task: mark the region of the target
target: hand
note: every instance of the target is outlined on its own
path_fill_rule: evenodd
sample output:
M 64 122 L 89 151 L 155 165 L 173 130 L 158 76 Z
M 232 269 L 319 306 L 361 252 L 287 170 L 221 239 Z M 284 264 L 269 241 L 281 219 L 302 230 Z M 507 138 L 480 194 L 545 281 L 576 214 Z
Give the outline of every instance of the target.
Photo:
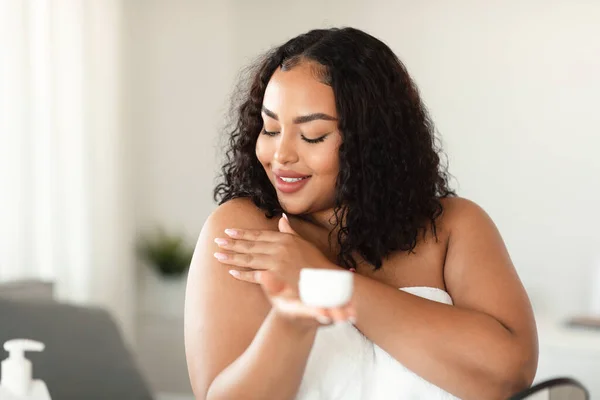
M 354 307 L 351 302 L 343 306 L 328 309 L 308 306 L 301 302 L 298 296 L 297 288 L 279 279 L 274 273 L 267 271 L 247 272 L 248 273 L 254 275 L 251 281 L 260 283 L 264 291 L 277 314 L 289 321 L 302 328 L 323 325 L 328 325 L 334 322 L 343 322 L 348 321 L 354 324 L 356 323 L 356 312 Z M 236 277 L 237 279 L 244 280 L 241 276 L 236 276 L 239 271 L 233 270 L 232 276 Z
M 300 301 L 298 294 L 298 281 L 300 269 L 305 267 L 316 268 L 336 268 L 314 245 L 300 237 L 291 227 L 285 213 L 279 222 L 279 232 L 256 230 L 227 229 L 226 233 L 230 238 L 220 238 L 214 239 L 220 248 L 228 250 L 227 253 L 215 253 L 215 257 L 225 264 L 238 267 L 229 271 L 234 278 L 253 283 L 259 283 L 276 311 L 285 318 L 304 325 L 317 323 L 326 325 L 334 321 L 348 321 L 355 322 L 356 316 L 354 307 L 350 304 L 339 307 L 328 309 L 307 306 Z
M 254 282 L 252 273 L 243 273 L 243 269 L 258 270 L 268 270 L 276 273 L 281 278 L 290 284 L 297 285 L 300 269 L 305 268 L 336 268 L 319 249 L 296 233 L 291 227 L 285 214 L 279 221 L 279 231 L 261 230 L 226 229 L 225 233 L 230 237 L 226 238 L 216 238 L 215 241 L 220 248 L 227 251 L 213 254 L 217 259 L 225 264 L 237 267 L 236 270 L 241 270 L 240 278 L 247 281 Z

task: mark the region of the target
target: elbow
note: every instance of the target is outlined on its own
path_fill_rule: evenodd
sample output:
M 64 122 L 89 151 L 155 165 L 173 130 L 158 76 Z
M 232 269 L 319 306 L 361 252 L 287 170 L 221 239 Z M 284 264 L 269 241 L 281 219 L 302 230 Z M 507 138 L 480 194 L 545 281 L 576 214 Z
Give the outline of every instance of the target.
M 535 378 L 537 367 L 537 356 L 532 355 L 525 356 L 521 354 L 511 358 L 513 359 L 502 366 L 502 370 L 497 370 L 498 383 L 497 388 L 498 392 L 495 398 L 502 399 L 507 399 L 524 390 L 525 390 L 531 386 Z
M 521 392 L 529 388 L 534 380 L 525 374 L 519 375 L 514 374 L 514 375 L 503 381 L 499 388 L 497 399 L 506 399 L 510 398 L 516 394 Z
M 225 400 L 233 398 L 231 393 L 227 393 L 219 387 L 218 382 L 215 386 L 214 382 L 208 386 L 206 390 L 203 391 L 204 395 L 199 397 L 196 393 L 196 400 L 200 399 L 205 400 Z
M 210 380 L 197 378 L 195 379 L 190 379 L 191 388 L 194 395 L 194 400 L 217 400 L 227 398 L 224 397 L 219 389 L 214 387 L 214 386 Z
M 196 395 L 195 399 L 198 400 L 200 399 L 205 400 L 223 400 L 240 399 L 242 398 L 251 400 L 247 393 L 245 397 L 239 393 L 239 389 L 235 387 L 227 386 L 223 385 L 221 381 L 217 377 L 208 387 L 203 393 L 206 393 L 202 396 Z
M 199 385 L 194 385 L 192 382 L 192 391 L 194 395 L 194 399 L 197 400 L 214 400 L 215 398 L 216 397 L 210 395 L 209 392 L 208 388 L 206 388 L 200 389 Z
M 204 400 L 225 400 L 232 397 L 228 397 L 222 393 L 222 391 L 212 389 L 211 391 L 210 387 L 206 392 L 206 393 L 203 397 L 199 397 L 197 394 L 195 398 L 197 400 L 201 399 Z
M 197 394 L 195 398 L 197 400 L 201 399 L 204 400 L 222 400 L 223 398 L 223 396 L 216 394 L 215 391 L 212 391 L 208 390 L 204 397 L 199 397 Z

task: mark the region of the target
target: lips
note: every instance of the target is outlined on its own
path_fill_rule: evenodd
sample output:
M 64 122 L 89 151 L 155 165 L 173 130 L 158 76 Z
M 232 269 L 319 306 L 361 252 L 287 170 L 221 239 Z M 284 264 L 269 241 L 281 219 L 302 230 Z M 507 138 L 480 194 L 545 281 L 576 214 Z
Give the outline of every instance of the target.
M 288 194 L 297 192 L 305 186 L 312 176 L 308 175 L 304 175 L 293 171 L 288 171 L 276 170 L 278 171 L 273 171 L 275 175 L 275 186 L 280 192 Z M 293 179 L 293 182 L 288 180 Z
M 301 174 L 299 173 L 294 171 L 288 170 L 274 169 L 273 172 L 277 177 L 290 178 L 301 178 L 308 177 L 311 175 Z

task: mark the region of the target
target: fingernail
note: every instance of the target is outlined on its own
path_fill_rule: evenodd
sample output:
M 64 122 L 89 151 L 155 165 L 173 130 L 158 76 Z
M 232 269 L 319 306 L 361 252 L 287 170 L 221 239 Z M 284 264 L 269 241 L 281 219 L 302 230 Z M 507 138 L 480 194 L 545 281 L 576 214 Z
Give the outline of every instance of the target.
M 240 272 L 236 270 L 229 270 L 228 272 L 234 277 L 238 278 L 239 276 L 240 278 Z
M 219 260 L 224 260 L 228 259 L 228 257 L 227 255 L 222 253 L 216 252 L 215 254 L 214 252 L 214 257 L 218 259 Z
M 282 213 L 283 217 L 289 222 L 289 220 L 286 214 L 284 213 Z
M 316 318 L 319 323 L 326 325 L 331 323 L 331 319 L 327 317 L 320 315 L 319 314 Z
M 226 239 L 220 238 L 215 238 L 214 241 L 219 245 L 223 246 L 228 244 L 228 241 Z
M 224 231 L 228 236 L 235 237 L 239 235 L 239 232 L 237 230 L 233 229 L 225 229 L 225 231 Z
M 349 317 L 348 320 L 351 324 L 355 325 L 357 321 L 356 322 L 356 317 Z

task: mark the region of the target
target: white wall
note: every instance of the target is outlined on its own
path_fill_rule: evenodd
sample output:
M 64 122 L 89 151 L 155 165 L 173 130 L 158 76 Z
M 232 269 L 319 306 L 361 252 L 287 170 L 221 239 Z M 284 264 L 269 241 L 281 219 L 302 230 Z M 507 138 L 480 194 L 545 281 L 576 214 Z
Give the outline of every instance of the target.
M 125 118 L 133 148 L 135 216 L 137 233 L 146 232 L 158 223 L 172 232 L 182 232 L 193 246 L 204 221 L 214 207 L 212 200 L 213 178 L 218 167 L 216 160 L 217 130 L 222 125 L 228 93 L 233 85 L 235 69 L 232 59 L 232 33 L 230 13 L 227 2 L 187 0 L 123 0 L 125 19 L 125 111 Z M 191 394 L 184 354 L 183 337 L 183 309 L 184 281 L 162 282 L 146 268 L 140 268 L 140 279 L 137 354 L 141 368 L 154 391 Z
M 129 2 L 131 89 L 130 108 L 131 128 L 137 144 L 137 213 L 139 229 L 157 221 L 185 229 L 193 239 L 213 206 L 211 198 L 215 160 L 213 148 L 223 106 L 233 82 L 235 72 L 260 52 L 312 27 L 350 25 L 362 28 L 386 41 L 400 56 L 419 85 L 443 139 L 450 161 L 450 171 L 457 177 L 459 193 L 480 203 L 493 217 L 501 231 L 538 312 L 550 310 L 557 312 L 584 311 L 590 295 L 589 270 L 595 257 L 600 255 L 599 217 L 595 208 L 600 202 L 600 160 L 596 156 L 600 141 L 597 133 L 600 117 L 595 108 L 600 104 L 600 3 L 589 1 L 440 1 L 309 1 L 284 3 L 266 0 L 215 2 L 137 0 Z
M 128 92 L 127 111 L 129 124 L 135 143 L 136 213 L 138 232 L 162 223 L 174 231 L 180 230 L 194 240 L 213 206 L 211 191 L 216 163 L 216 133 L 221 124 L 229 89 L 233 84 L 235 68 L 231 61 L 231 29 L 227 2 L 183 0 L 129 0 L 125 3 L 127 24 L 126 39 L 128 67 Z
M 589 303 L 589 267 L 599 254 L 600 235 L 597 229 L 600 218 L 595 208 L 600 202 L 600 159 L 596 158 L 600 139 L 595 131 L 600 124 L 600 116 L 595 109 L 600 103 L 600 3 L 587 1 L 512 1 L 492 6 L 479 2 L 453 4 L 438 2 L 435 8 L 415 10 L 406 18 L 421 21 L 413 35 L 412 45 L 404 44 L 396 47 L 413 71 L 447 146 L 452 171 L 459 181 L 461 194 L 477 201 L 488 210 L 501 229 L 519 272 L 532 296 L 537 310 L 582 311 Z

